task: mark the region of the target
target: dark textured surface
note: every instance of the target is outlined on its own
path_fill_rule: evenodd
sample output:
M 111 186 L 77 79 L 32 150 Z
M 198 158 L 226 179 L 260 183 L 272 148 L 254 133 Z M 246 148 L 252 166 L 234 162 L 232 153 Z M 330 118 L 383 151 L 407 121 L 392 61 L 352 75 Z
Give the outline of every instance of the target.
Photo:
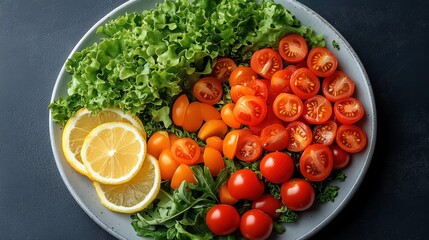
M 317 12 L 331 23 L 350 43 L 361 59 L 369 75 L 375 95 L 378 113 L 378 138 L 374 157 L 366 177 L 353 199 L 337 217 L 324 229 L 316 235 L 313 239 L 427 239 L 429 232 L 427 225 L 429 221 L 429 103 L 427 92 L 429 88 L 427 69 L 427 42 L 429 38 L 429 2 L 424 0 L 357 0 L 353 1 L 335 0 L 313 1 L 301 1 Z M 124 1 L 102 0 L 85 1 L 47 0 L 0 0 L 0 239 L 114 239 L 88 217 L 73 199 L 63 182 L 56 167 L 50 146 L 47 107 L 56 77 L 66 57 L 85 32 L 99 19 Z

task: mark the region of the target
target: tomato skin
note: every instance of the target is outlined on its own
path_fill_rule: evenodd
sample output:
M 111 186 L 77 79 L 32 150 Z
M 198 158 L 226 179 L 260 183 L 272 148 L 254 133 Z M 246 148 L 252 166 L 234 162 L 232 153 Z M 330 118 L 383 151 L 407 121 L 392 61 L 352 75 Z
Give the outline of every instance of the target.
M 204 164 L 207 168 L 208 167 L 212 176 L 217 176 L 220 172 L 222 170 L 225 168 L 225 164 L 223 160 L 222 155 L 219 151 L 215 149 L 210 147 L 206 147 L 203 154 Z
M 175 125 L 178 126 L 182 126 L 182 125 L 185 120 L 185 116 L 187 108 L 189 104 L 189 100 L 186 94 L 183 94 L 177 98 L 173 105 L 172 110 L 172 119 Z
M 334 107 L 334 114 L 336 118 L 340 123 L 345 124 L 353 124 L 357 122 L 363 117 L 365 112 L 362 103 L 358 100 L 355 98 L 351 97 L 349 98 L 340 100 L 335 102 Z
M 230 76 L 230 86 L 241 85 L 247 86 L 249 82 L 258 78 L 258 75 L 250 67 L 240 66 L 241 67 L 237 67 L 234 71 L 233 70 Z
M 361 128 L 354 125 L 341 125 L 338 129 L 337 131 L 336 140 L 337 145 L 341 148 L 347 152 L 352 153 L 360 152 L 361 151 L 365 148 L 367 141 L 367 137 L 365 133 Z
M 333 155 L 331 150 L 328 146 L 321 144 L 313 144 L 304 149 L 299 161 L 300 163 L 300 171 L 303 176 L 309 180 L 315 182 L 319 182 L 324 180 L 328 177 L 332 170 L 333 166 Z
M 271 217 L 262 211 L 258 209 L 252 209 L 245 212 L 241 218 L 240 225 L 240 230 L 242 234 L 246 239 L 255 240 L 263 240 L 268 239 L 271 234 L 273 227 L 273 221 Z
M 183 129 L 184 129 L 189 132 L 196 132 L 201 126 L 203 122 L 203 118 L 201 114 L 201 103 L 196 101 L 197 102 L 192 102 L 188 105 L 185 116 L 185 120 L 182 125 Z
M 210 231 L 219 236 L 223 236 L 228 235 L 235 232 L 239 228 L 240 224 L 240 217 L 238 212 L 235 208 L 230 205 L 224 204 L 219 204 L 210 208 L 205 217 L 207 226 L 209 227 Z
M 288 133 L 290 141 L 288 146 L 287 149 L 292 152 L 299 152 L 303 151 L 306 147 L 310 145 L 312 141 L 312 133 L 310 127 L 306 124 L 300 121 L 295 121 L 290 123 L 289 123 L 286 129 Z
M 283 121 L 287 122 L 291 122 L 297 120 L 301 115 L 303 111 L 303 103 L 301 99 L 297 96 L 293 94 L 285 93 L 280 93 L 276 98 L 273 103 L 273 109 L 274 113 L 277 117 Z
M 172 155 L 175 160 L 180 163 L 190 165 L 195 164 L 198 160 L 201 153 L 199 145 L 193 139 L 189 138 L 182 138 L 177 140 L 172 144 L 171 149 Z
M 253 162 L 257 160 L 257 159 L 261 157 L 263 150 L 260 139 L 258 136 L 251 134 L 241 134 L 238 140 L 236 154 L 235 156 L 239 159 L 246 162 Z
M 270 83 L 270 85 L 275 94 L 285 93 L 289 93 L 291 92 L 290 79 L 294 71 L 291 67 L 281 70 L 277 71 L 272 77 Z
M 236 199 L 254 200 L 257 199 L 263 195 L 265 189 L 264 184 L 261 182 L 254 171 L 247 169 L 240 169 L 232 174 L 228 181 L 228 189 L 232 197 Z
M 355 86 L 354 82 L 348 75 L 341 71 L 335 71 L 333 74 L 323 80 L 322 87 L 323 94 L 329 101 L 333 102 L 351 97 L 353 95 Z
M 293 73 L 290 79 L 290 84 L 292 92 L 301 99 L 305 100 L 314 96 L 319 92 L 320 86 L 320 81 L 318 77 L 314 74 L 307 68 L 300 68 L 293 72 Z
M 315 198 L 315 191 L 311 184 L 304 180 L 299 178 L 294 178 L 282 184 L 280 192 L 282 201 L 285 206 L 289 209 L 293 211 L 303 211 L 309 209 L 313 205 Z
M 180 165 L 172 156 L 171 150 L 169 148 L 164 150 L 163 150 L 159 156 L 158 161 L 161 174 L 161 179 L 169 181 L 170 180 L 171 180 L 176 170 Z
M 229 159 L 234 159 L 237 150 L 237 146 L 239 138 L 242 135 L 243 131 L 244 130 L 233 130 L 229 132 L 228 132 L 225 137 L 223 141 L 223 145 L 222 148 L 224 156 L 228 158 Z
M 331 103 L 324 97 L 320 95 L 316 95 L 316 96 L 310 98 L 306 100 L 303 104 L 304 105 L 303 112 L 303 116 L 306 121 L 311 124 L 322 124 L 329 120 L 333 112 Z
M 258 74 L 264 78 L 270 80 L 274 73 L 282 69 L 283 67 L 283 63 L 282 59 L 280 55 L 276 50 L 270 48 L 266 48 L 257 51 L 252 55 L 250 63 L 251 68 Z
M 338 126 L 336 122 L 332 120 L 329 120 L 324 123 L 316 126 L 315 126 L 313 130 L 313 143 L 318 143 L 326 145 L 331 145 L 335 140 L 335 139 L 337 132 Z
M 261 141 L 261 143 L 264 149 L 268 151 L 279 151 L 285 149 L 289 144 L 289 137 L 287 133 L 286 129 L 282 124 L 276 123 L 266 127 L 262 130 L 260 135 Z
M 288 154 L 281 152 L 271 152 L 273 153 L 266 154 L 263 158 L 260 163 L 260 170 L 264 178 L 271 182 L 278 184 L 283 183 L 290 179 L 293 175 L 295 166 L 292 158 Z
M 220 81 L 217 79 L 213 77 L 206 77 L 202 78 L 196 82 L 193 88 L 193 93 L 196 98 L 201 102 L 206 104 L 213 105 L 219 102 L 222 97 L 223 91 L 223 89 Z
M 211 147 L 217 150 L 221 153 L 223 153 L 223 141 L 220 137 L 216 136 L 211 136 L 213 137 L 208 137 L 206 140 L 206 147 Z
M 224 105 L 221 110 L 221 117 L 222 119 L 229 127 L 234 128 L 239 128 L 241 127 L 241 123 L 236 120 L 233 113 L 233 108 L 234 110 L 235 104 L 233 103 L 229 103 L 225 105 Z
M 322 77 L 327 77 L 331 75 L 337 68 L 338 63 L 337 59 L 333 53 L 327 49 L 322 47 L 314 47 L 316 48 L 312 48 L 307 58 L 307 65 L 310 71 L 317 76 Z
M 264 194 L 264 195 L 257 199 L 252 202 L 252 209 L 258 209 L 262 211 L 274 219 L 278 217 L 281 213 L 275 211 L 283 206 L 282 202 L 278 199 L 274 198 L 273 195 L 269 194 Z
M 307 57 L 308 51 L 308 46 L 306 40 L 301 36 L 297 34 L 288 34 L 280 40 L 279 45 L 279 52 L 283 59 L 288 62 L 291 63 L 298 63 L 302 61 Z
M 215 63 L 212 70 L 213 74 L 213 76 L 220 80 L 221 82 L 225 82 L 228 81 L 231 74 L 233 70 L 235 70 L 237 67 L 236 63 L 230 58 L 225 57 L 221 58 L 218 58 Z
M 257 125 L 263 121 L 267 113 L 267 106 L 265 102 L 261 99 L 255 96 L 246 95 L 240 98 L 237 102 L 233 110 L 233 114 L 236 120 L 242 124 L 253 126 Z
M 227 183 L 223 185 L 222 185 L 220 189 L 219 190 L 219 194 L 220 202 L 223 204 L 233 205 L 239 201 L 239 200 L 232 197 L 228 189 L 227 184 Z
M 168 132 L 164 131 L 157 131 L 149 138 L 147 146 L 147 152 L 153 156 L 158 159 L 162 151 L 166 149 L 170 148 L 170 141 Z
M 230 94 L 231 98 L 233 102 L 237 102 L 242 96 L 249 95 L 253 95 L 253 97 L 256 93 L 255 90 L 247 85 L 248 86 L 242 85 L 235 85 L 231 87 Z
M 331 149 L 333 154 L 333 169 L 343 169 L 349 165 L 350 161 L 350 155 L 349 153 L 345 151 L 336 144 L 332 144 L 334 145 L 330 146 Z
M 223 138 L 227 132 L 228 128 L 224 121 L 220 120 L 209 120 L 202 125 L 198 133 L 198 138 L 199 138 L 204 141 L 209 137 L 216 136 Z
M 176 189 L 179 188 L 183 181 L 185 181 L 189 184 L 193 184 L 196 185 L 198 184 L 194 176 L 194 174 L 192 170 L 188 165 L 184 164 L 180 164 L 180 165 L 176 170 L 173 176 L 171 181 L 170 186 L 172 189 Z
M 201 104 L 201 115 L 204 121 L 214 120 L 221 119 L 221 115 L 219 111 L 213 106 L 208 104 L 202 103 Z

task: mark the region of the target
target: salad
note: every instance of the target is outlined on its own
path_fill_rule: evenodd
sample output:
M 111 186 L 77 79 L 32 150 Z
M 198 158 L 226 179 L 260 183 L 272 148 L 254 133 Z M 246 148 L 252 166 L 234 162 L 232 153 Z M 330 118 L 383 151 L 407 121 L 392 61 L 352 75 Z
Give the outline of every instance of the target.
M 94 182 L 94 186 L 102 203 L 112 211 L 131 213 L 131 223 L 138 235 L 158 239 L 266 239 L 274 232 L 280 234 L 285 231 L 285 223 L 297 221 L 300 212 L 311 208 L 314 204 L 334 201 L 339 189 L 334 183 L 347 178 L 340 170 L 347 167 L 352 153 L 362 151 L 366 145 L 366 135 L 356 124 L 365 113 L 362 104 L 354 96 L 354 82 L 347 74 L 341 71 L 334 53 L 325 48 L 323 36 L 304 26 L 286 9 L 272 1 L 257 2 L 246 0 L 220 1 L 210 0 L 180 1 L 167 1 L 157 4 L 156 9 L 125 15 L 109 22 L 96 31 L 105 36 L 101 41 L 73 55 L 66 65 L 72 79 L 69 84 L 68 97 L 56 99 L 50 106 L 54 122 L 65 125 L 63 136 L 63 151 L 71 166 Z M 124 208 L 118 201 L 134 202 Z M 129 190 L 138 188 L 131 197 Z M 111 164 L 113 158 L 120 165 Z

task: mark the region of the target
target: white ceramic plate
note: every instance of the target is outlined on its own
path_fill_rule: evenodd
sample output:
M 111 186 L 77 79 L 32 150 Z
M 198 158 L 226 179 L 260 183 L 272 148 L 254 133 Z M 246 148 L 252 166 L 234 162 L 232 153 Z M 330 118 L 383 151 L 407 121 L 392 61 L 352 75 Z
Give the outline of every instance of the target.
M 301 214 L 297 222 L 286 225 L 287 229 L 286 233 L 278 237 L 278 239 L 305 239 L 316 233 L 335 217 L 353 196 L 361 182 L 369 166 L 375 146 L 376 132 L 376 114 L 374 98 L 368 77 L 362 64 L 355 52 L 343 37 L 325 20 L 309 8 L 296 1 L 290 0 L 277 0 L 294 14 L 305 25 L 310 26 L 316 31 L 324 35 L 329 49 L 334 52 L 340 62 L 340 68 L 355 80 L 355 96 L 360 99 L 366 111 L 366 116 L 360 121 L 360 125 L 368 136 L 368 144 L 364 151 L 353 155 L 350 166 L 345 171 L 347 177 L 346 181 L 338 184 L 341 188 L 335 202 L 315 206 L 311 210 Z M 63 179 L 71 194 L 86 213 L 102 227 L 114 236 L 120 239 L 142 239 L 135 234 L 131 224 L 130 216 L 111 212 L 101 205 L 93 187 L 90 181 L 72 169 L 66 161 L 61 148 L 61 141 L 62 127 L 52 122 L 51 113 L 49 118 L 51 143 L 57 166 Z M 128 12 L 140 12 L 145 9 L 154 8 L 156 0 L 139 1 L 133 0 L 120 6 L 111 12 L 94 25 L 83 37 L 74 48 L 69 57 L 75 52 L 84 49 L 100 39 L 95 34 L 96 29 L 108 21 Z M 71 78 L 65 71 L 64 65 L 56 81 L 52 96 L 52 101 L 61 96 L 67 96 L 67 84 Z M 341 48 L 340 52 L 333 48 L 331 43 L 334 39 Z

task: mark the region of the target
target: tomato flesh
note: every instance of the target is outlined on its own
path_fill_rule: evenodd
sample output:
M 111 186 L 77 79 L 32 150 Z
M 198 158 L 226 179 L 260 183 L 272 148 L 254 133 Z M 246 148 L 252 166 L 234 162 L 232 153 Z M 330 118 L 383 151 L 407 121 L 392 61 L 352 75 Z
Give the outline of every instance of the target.
M 312 73 L 308 68 L 298 68 L 292 75 L 290 79 L 290 83 L 291 89 L 294 94 L 300 98 L 304 100 L 310 98 L 314 96 L 319 92 L 320 86 L 320 81 L 317 76 Z
M 348 75 L 341 71 L 335 71 L 333 74 L 323 80 L 322 86 L 322 90 L 324 95 L 329 101 L 334 102 L 343 99 L 351 97 L 353 95 L 355 86 L 354 82 Z
M 258 136 L 251 134 L 243 134 L 239 137 L 238 141 L 236 153 L 236 157 L 241 160 L 244 161 L 249 162 L 253 162 L 257 160 L 262 154 L 263 149 L 262 147 L 260 138 Z
M 311 72 L 317 76 L 322 77 L 327 77 L 331 75 L 337 68 L 338 63 L 337 59 L 332 52 L 325 48 L 321 47 L 314 47 L 316 48 L 312 48 L 307 58 L 307 65 Z
M 237 67 L 236 63 L 230 58 L 225 58 L 227 57 L 223 58 L 218 58 L 215 63 L 213 67 L 213 75 L 222 82 L 224 82 L 228 81 L 231 74 L 233 70 L 235 70 Z
M 279 43 L 279 52 L 283 59 L 288 62 L 291 63 L 298 63 L 302 61 L 307 57 L 308 51 L 308 46 L 304 38 L 301 36 L 297 34 L 289 34 L 281 39 Z
M 282 124 L 276 123 L 266 127 L 262 130 L 260 135 L 261 139 L 261 143 L 264 149 L 268 151 L 279 151 L 285 149 L 289 144 L 289 137 L 287 133 L 286 129 Z
M 353 124 L 360 120 L 364 115 L 364 109 L 362 103 L 358 100 L 352 97 L 349 98 L 340 100 L 334 103 L 334 114 L 338 121 L 343 124 Z
M 276 50 L 268 48 L 267 48 L 256 51 L 254 54 L 253 53 L 250 63 L 251 68 L 258 74 L 266 79 L 270 80 L 274 73 L 283 68 L 283 64 L 282 59 L 280 55 Z
M 273 103 L 273 110 L 275 115 L 280 119 L 286 122 L 291 122 L 297 120 L 301 115 L 303 111 L 303 103 L 301 99 L 295 95 L 287 93 L 280 93 L 276 98 Z
M 330 102 L 324 97 L 320 95 L 316 95 L 316 96 L 310 98 L 305 101 L 303 105 L 304 105 L 303 112 L 303 116 L 306 121 L 311 124 L 321 124 L 329 120 L 332 114 L 332 106 Z
M 338 126 L 336 122 L 332 120 L 329 120 L 323 124 L 318 125 L 314 127 L 313 132 L 313 143 L 318 143 L 326 145 L 331 145 L 335 140 L 335 139 L 337 132 Z
M 234 108 L 233 113 L 236 120 L 242 124 L 253 126 L 257 125 L 263 121 L 267 113 L 267 107 L 265 102 L 261 99 L 255 96 L 246 95 L 240 98 L 237 102 Z
M 312 133 L 310 127 L 306 124 L 302 122 L 298 121 L 294 121 L 294 122 L 289 123 L 286 129 L 289 136 L 290 140 L 289 144 L 287 148 L 289 151 L 296 152 L 300 152 L 304 150 L 307 146 L 311 144 L 312 140 Z
M 354 153 L 362 151 L 365 147 L 367 142 L 367 138 L 365 132 L 360 128 L 354 125 L 342 125 L 338 128 L 337 132 L 336 141 L 337 145 L 347 152 L 352 153 Z
M 287 69 L 280 70 L 275 73 L 274 74 L 271 79 L 270 84 L 272 89 L 276 94 L 285 93 L 289 93 L 292 91 L 290 85 L 290 79 L 294 71 L 294 70 L 286 68 Z
M 212 105 L 213 105 L 219 102 L 221 98 L 223 93 L 223 89 L 220 81 L 217 79 L 213 77 L 206 77 L 201 79 L 196 82 L 193 88 L 193 92 L 194 96 L 198 99 L 198 101 Z
M 199 146 L 193 139 L 189 138 L 182 138 L 177 140 L 172 144 L 171 149 L 172 155 L 175 160 L 180 163 L 190 165 L 196 163 L 199 157 L 201 152 Z
M 325 180 L 331 172 L 333 167 L 333 155 L 331 150 L 328 146 L 321 144 L 312 144 L 305 149 L 301 156 L 299 161 L 300 163 L 300 171 L 303 176 L 311 181 L 317 182 Z

